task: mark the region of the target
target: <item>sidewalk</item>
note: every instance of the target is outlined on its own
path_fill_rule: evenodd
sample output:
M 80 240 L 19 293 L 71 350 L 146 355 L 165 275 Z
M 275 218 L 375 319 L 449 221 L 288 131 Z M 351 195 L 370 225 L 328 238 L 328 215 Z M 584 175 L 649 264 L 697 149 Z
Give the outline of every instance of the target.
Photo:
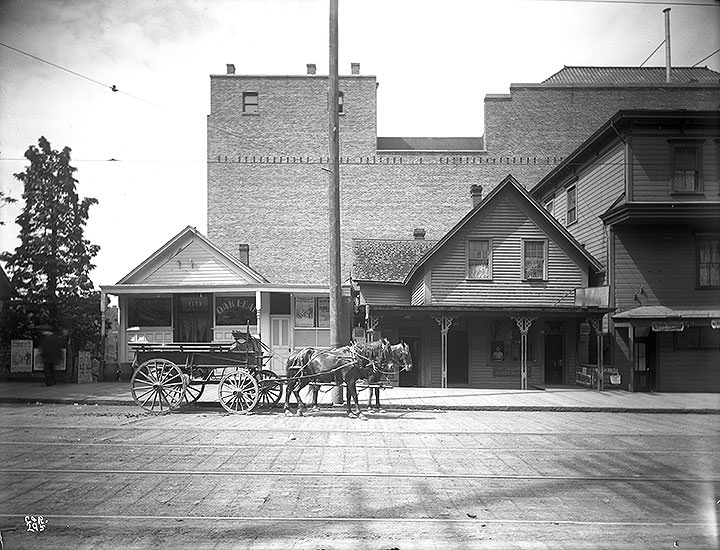
M 581 387 L 573 387 L 521 390 L 476 389 L 468 388 L 413 388 L 399 387 L 381 391 L 381 404 L 386 409 L 514 411 L 618 412 L 720 414 L 720 393 L 631 393 L 619 390 L 611 390 L 603 392 Z M 22 404 L 45 403 L 68 404 L 125 405 L 136 407 L 131 395 L 129 381 L 80 384 L 58 384 L 47 388 L 42 382 L 0 382 L 0 403 L 18 403 Z M 221 408 L 217 400 L 217 385 L 208 385 L 196 406 Z M 368 393 L 363 390 L 360 394 L 360 402 L 363 408 L 367 405 Z M 327 404 L 331 403 L 329 391 L 321 394 L 321 402 Z

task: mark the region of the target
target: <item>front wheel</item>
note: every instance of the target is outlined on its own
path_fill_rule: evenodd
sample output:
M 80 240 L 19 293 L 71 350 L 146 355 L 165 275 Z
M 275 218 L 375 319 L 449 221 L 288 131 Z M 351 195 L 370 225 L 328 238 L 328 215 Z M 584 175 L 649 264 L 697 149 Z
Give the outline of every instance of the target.
M 259 387 L 255 377 L 246 370 L 242 369 L 228 372 L 222 376 L 218 388 L 218 394 L 219 400 L 224 409 L 230 412 L 238 414 L 245 414 L 253 409 L 257 403 L 259 398 Z
M 261 369 L 257 371 L 256 375 L 259 387 L 260 396 L 258 405 L 262 407 L 272 407 L 278 403 L 283 393 L 283 387 L 282 382 L 279 381 L 277 374 L 270 370 Z

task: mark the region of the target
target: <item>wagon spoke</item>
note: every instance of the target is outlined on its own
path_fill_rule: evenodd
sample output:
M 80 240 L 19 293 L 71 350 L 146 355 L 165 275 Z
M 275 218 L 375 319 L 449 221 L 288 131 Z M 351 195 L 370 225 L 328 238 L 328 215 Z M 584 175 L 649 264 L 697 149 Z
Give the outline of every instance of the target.
M 131 392 L 136 403 L 146 410 L 153 412 L 168 412 L 179 406 L 183 398 L 185 383 L 180 368 L 170 361 L 163 359 L 152 359 L 137 367 L 131 379 Z

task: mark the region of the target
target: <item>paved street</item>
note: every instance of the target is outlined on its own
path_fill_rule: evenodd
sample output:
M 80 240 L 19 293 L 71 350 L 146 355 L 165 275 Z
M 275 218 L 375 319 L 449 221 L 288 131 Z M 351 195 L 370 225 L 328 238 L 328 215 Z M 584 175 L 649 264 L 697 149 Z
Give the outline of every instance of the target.
M 393 410 L 365 421 L 347 419 L 341 411 L 326 409 L 310 417 L 286 417 L 277 412 L 238 416 L 202 407 L 156 417 L 125 405 L 3 405 L 0 426 L 0 522 L 5 548 L 373 548 L 717 548 L 717 522 L 720 497 L 720 429 L 716 415 L 503 411 Z M 26 515 L 43 516 L 43 531 L 27 532 Z

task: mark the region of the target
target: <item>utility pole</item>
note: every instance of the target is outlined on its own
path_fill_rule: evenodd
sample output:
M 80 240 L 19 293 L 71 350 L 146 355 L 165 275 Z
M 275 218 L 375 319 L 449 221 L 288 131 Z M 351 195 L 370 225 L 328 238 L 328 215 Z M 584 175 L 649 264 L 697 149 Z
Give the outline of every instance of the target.
M 670 30 L 670 8 L 665 8 L 663 11 L 665 15 L 665 34 L 666 68 L 666 83 L 671 83 L 671 53 Z
M 342 307 L 340 253 L 340 186 L 339 163 L 339 87 L 338 64 L 338 0 L 330 0 L 329 37 L 329 90 L 328 95 L 330 176 L 328 188 L 329 206 L 329 304 L 330 326 L 330 343 L 332 347 L 339 347 L 343 344 L 341 335 Z M 332 395 L 334 404 L 342 404 L 342 386 L 337 385 L 334 389 Z

